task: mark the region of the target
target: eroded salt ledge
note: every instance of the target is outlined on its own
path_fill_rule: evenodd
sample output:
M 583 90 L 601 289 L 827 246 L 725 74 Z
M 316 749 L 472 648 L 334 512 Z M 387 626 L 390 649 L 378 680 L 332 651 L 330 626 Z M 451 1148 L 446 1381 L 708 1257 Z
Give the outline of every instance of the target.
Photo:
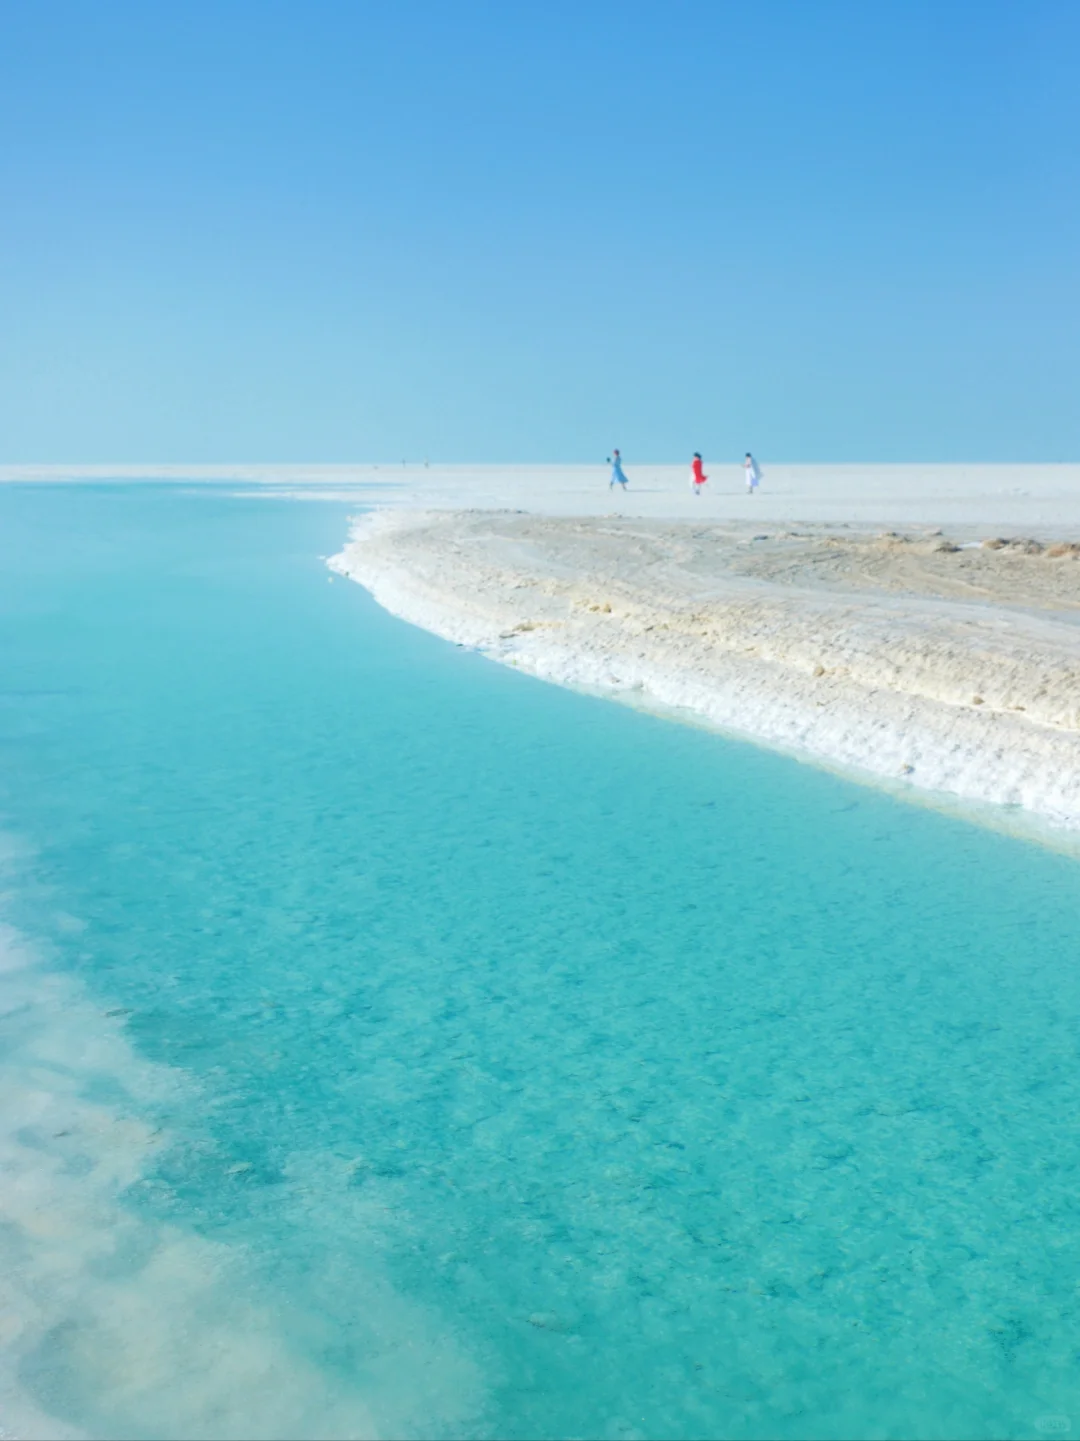
M 354 520 L 350 541 L 329 565 L 367 588 L 383 607 L 410 622 L 549 681 L 687 711 L 711 725 L 834 766 L 968 802 L 1015 808 L 1065 831 L 1080 831 L 1080 632 L 1071 609 L 1080 563 L 1074 554 L 960 553 L 936 532 L 909 536 L 790 531 L 763 537 L 728 526 L 608 518 L 552 518 L 515 513 L 382 511 Z

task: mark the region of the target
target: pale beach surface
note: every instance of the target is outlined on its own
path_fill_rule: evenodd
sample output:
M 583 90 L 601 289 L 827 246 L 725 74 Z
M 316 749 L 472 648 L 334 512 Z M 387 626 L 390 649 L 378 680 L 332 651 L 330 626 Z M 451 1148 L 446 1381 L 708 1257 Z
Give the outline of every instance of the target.
M 710 517 L 835 524 L 963 526 L 991 532 L 1002 527 L 1035 534 L 1080 536 L 1080 464 L 771 465 L 764 457 L 764 484 L 752 501 L 746 496 L 741 465 L 705 463 L 710 481 L 698 500 L 688 491 L 689 458 L 678 465 L 624 462 L 631 486 L 627 493 L 609 492 L 607 465 L 440 465 L 408 464 L 0 465 L 0 482 L 58 482 L 99 483 L 106 481 L 234 482 L 275 487 L 282 494 L 341 497 L 364 496 L 381 507 L 437 509 L 523 509 L 536 514 L 576 516 L 617 513 L 633 517 L 667 519 Z
M 370 589 L 380 603 L 407 620 L 543 678 L 690 714 L 717 727 L 904 787 L 1004 808 L 1074 830 L 1080 823 L 1080 543 L 1080 466 L 767 467 L 762 493 L 746 497 L 737 467 L 713 467 L 705 496 L 690 495 L 683 467 L 629 467 L 631 491 L 611 493 L 600 467 L 411 469 L 375 500 L 380 509 L 357 520 L 349 545 L 330 564 Z

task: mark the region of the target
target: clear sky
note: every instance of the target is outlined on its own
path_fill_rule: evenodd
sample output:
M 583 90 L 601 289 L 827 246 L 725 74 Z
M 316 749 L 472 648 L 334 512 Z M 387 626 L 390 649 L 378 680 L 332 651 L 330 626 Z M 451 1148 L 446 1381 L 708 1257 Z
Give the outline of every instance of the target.
M 601 460 L 617 443 L 629 460 L 734 459 L 749 447 L 772 460 L 1080 460 L 1080 4 L 1075 0 L 568 0 L 376 0 L 0 0 L 0 461 Z

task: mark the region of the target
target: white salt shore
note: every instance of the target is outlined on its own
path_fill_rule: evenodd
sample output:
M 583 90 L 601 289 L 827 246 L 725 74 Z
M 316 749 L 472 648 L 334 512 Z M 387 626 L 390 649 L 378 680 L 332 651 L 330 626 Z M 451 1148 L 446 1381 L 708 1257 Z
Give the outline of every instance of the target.
M 711 480 L 700 498 L 690 494 L 687 465 L 636 464 L 630 457 L 630 492 L 609 491 L 605 465 L 438 465 L 0 466 L 0 482 L 138 480 L 229 482 L 290 498 L 350 500 L 375 510 L 360 520 L 332 568 L 366 586 L 386 608 L 422 627 L 555 682 L 594 689 L 685 716 L 915 794 L 984 806 L 983 819 L 1012 826 L 1029 819 L 1080 839 L 1080 557 L 1064 543 L 1080 542 L 1080 465 L 769 465 L 760 494 L 747 497 L 739 465 L 705 465 Z M 981 547 L 995 536 L 1017 542 L 998 549 Z
M 621 515 L 655 519 L 747 518 L 751 515 L 739 465 L 705 465 L 711 480 L 700 500 L 688 492 L 688 459 L 680 465 L 625 462 L 632 488 L 625 494 L 608 492 L 606 465 L 434 465 L 414 464 L 42 465 L 0 465 L 0 483 L 138 481 L 233 483 L 273 487 L 280 495 L 315 497 L 362 497 L 384 508 L 519 510 L 556 516 L 602 515 L 616 508 Z M 1080 464 L 770 465 L 766 457 L 764 486 L 752 503 L 756 520 L 833 524 L 884 525 L 983 526 L 1038 534 L 1064 532 L 1080 536 Z
M 599 468 L 516 469 L 504 474 L 412 472 L 354 523 L 350 542 L 330 566 L 367 587 L 383 606 L 413 623 L 545 679 L 687 714 L 718 728 L 893 785 L 1080 832 L 1080 544 L 1080 467 L 971 467 L 789 467 L 766 473 L 767 491 L 751 499 L 739 491 L 737 470 L 714 472 L 713 491 L 695 500 L 682 469 L 652 467 L 650 492 L 611 495 Z

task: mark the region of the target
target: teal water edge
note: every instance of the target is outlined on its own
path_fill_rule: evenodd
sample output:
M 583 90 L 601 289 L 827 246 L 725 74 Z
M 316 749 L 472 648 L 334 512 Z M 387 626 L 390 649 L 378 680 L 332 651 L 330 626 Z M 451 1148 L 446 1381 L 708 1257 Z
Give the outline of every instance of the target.
M 1080 1431 L 1080 867 L 1074 859 L 913 806 L 779 756 L 534 681 L 401 624 L 320 563 L 344 538 L 344 508 L 206 488 L 119 486 L 0 488 L 0 791 L 6 924 L 0 1141 L 15 1181 L 0 1204 L 5 1345 L 0 1427 L 112 1437 L 1022 1437 Z

